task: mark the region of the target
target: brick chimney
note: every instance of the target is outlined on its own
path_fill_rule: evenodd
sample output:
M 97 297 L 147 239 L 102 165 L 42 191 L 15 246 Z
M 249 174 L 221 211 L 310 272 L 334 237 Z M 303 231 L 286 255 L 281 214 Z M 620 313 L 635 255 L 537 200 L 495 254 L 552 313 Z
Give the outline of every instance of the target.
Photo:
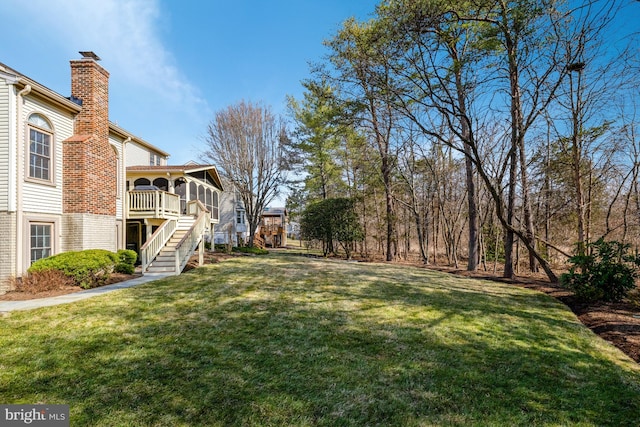
M 108 85 L 109 73 L 97 62 L 101 59 L 93 52 L 80 52 L 83 58 L 71 61 L 71 97 L 81 101 L 83 110 L 75 117 L 74 136 L 64 141 L 63 150 L 63 212 L 71 214 L 88 214 L 116 216 L 116 173 L 116 155 L 109 142 L 109 104 Z

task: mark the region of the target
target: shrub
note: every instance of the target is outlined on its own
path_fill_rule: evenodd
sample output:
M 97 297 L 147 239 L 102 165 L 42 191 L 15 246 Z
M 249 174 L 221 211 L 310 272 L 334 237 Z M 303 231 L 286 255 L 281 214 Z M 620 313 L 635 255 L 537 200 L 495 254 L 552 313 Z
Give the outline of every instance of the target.
M 269 253 L 267 250 L 256 247 L 234 247 L 233 250 L 235 252 L 245 253 L 259 255 L 265 255 Z
M 225 244 L 215 244 L 214 249 L 215 252 L 226 253 L 230 253 L 232 250 L 232 246 L 233 245 L 224 243 Z
M 29 274 L 49 270 L 57 270 L 62 272 L 67 276 L 73 279 L 75 285 L 79 286 L 86 289 L 97 286 L 106 280 L 114 269 L 114 266 L 119 262 L 119 258 L 117 254 L 107 250 L 97 249 L 62 253 L 46 258 L 34 262 L 28 270 Z
M 137 260 L 138 256 L 136 252 L 132 250 L 122 249 L 117 251 L 117 255 L 118 257 L 119 263 L 124 263 L 132 265 L 134 265 Z
M 602 238 L 597 241 L 587 245 L 587 254 L 573 256 L 568 260 L 573 264 L 568 273 L 563 274 L 560 279 L 562 284 L 573 291 L 579 299 L 586 301 L 621 301 L 635 286 L 635 280 L 638 276 L 638 267 L 640 267 L 640 256 L 628 254 L 630 245 L 614 241 L 605 242 Z
M 132 250 L 120 250 L 117 252 L 118 262 L 114 267 L 115 272 L 126 274 L 133 274 L 135 271 L 135 263 L 137 259 L 137 253 Z
M 130 264 L 122 263 L 118 263 L 114 268 L 114 272 L 124 274 L 134 274 L 135 272 L 135 266 Z
M 15 279 L 15 290 L 20 292 L 35 293 L 61 289 L 67 286 L 74 285 L 74 281 L 63 272 L 58 270 L 49 269 L 26 274 L 20 279 Z

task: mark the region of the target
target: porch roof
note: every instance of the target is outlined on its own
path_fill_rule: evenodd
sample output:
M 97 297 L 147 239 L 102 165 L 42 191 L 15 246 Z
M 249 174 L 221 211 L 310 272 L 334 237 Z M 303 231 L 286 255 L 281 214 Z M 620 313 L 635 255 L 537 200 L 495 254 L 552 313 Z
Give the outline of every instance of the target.
M 214 165 L 206 165 L 188 164 L 186 165 L 170 165 L 150 166 L 152 165 L 131 166 L 127 167 L 127 173 L 137 174 L 146 173 L 159 175 L 168 173 L 177 174 L 182 174 L 184 175 L 197 172 L 204 172 L 208 173 L 217 188 L 224 192 L 224 188 L 220 177 Z

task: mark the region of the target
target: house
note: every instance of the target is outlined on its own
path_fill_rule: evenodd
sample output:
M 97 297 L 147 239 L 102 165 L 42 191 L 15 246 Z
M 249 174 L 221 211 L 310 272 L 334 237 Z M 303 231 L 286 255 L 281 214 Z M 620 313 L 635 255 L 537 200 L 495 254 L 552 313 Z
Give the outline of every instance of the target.
M 239 193 L 232 183 L 223 181 L 225 190 L 220 197 L 220 217 L 218 226 L 214 235 L 214 242 L 217 244 L 230 244 L 233 246 L 241 246 L 247 243 L 249 233 L 249 228 L 246 220 L 245 209 Z
M 231 182 L 225 181 L 224 185 L 225 191 L 221 194 L 220 203 L 220 220 L 214 236 L 214 243 L 219 244 L 229 244 L 233 246 L 243 246 L 249 241 L 249 228 L 245 212 L 245 208 L 239 192 Z M 267 207 L 262 211 L 259 223 L 253 240 L 255 245 L 259 247 L 286 247 L 287 239 L 288 214 L 285 208 L 279 207 Z
M 212 229 L 217 220 L 212 217 L 214 198 L 222 189 L 215 168 L 187 166 L 173 169 L 167 165 L 168 154 L 109 121 L 108 72 L 99 64 L 100 58 L 92 52 L 80 52 L 83 57 L 71 61 L 71 94 L 67 97 L 55 92 L 0 62 L 0 232 L 4 237 L 0 242 L 0 284 L 9 276 L 21 276 L 34 261 L 61 252 L 97 248 L 115 251 L 133 243 L 126 240 L 132 224 L 145 224 L 144 232 L 133 241 L 146 262 L 146 270 L 166 247 L 172 247 L 174 268 L 164 267 L 164 271 L 176 272 Z M 167 183 L 145 193 L 134 189 L 136 180 L 145 178 L 151 182 L 156 181 L 163 173 Z M 197 186 L 195 192 L 190 191 L 192 182 Z
M 280 207 L 268 207 L 263 210 L 260 223 L 256 234 L 259 236 L 266 246 L 277 248 L 278 247 L 285 247 L 287 243 L 287 234 L 288 214 L 286 208 Z
M 195 243 L 203 243 L 205 239 L 210 240 L 219 221 L 219 197 L 224 188 L 215 166 L 189 163 L 181 166 L 158 165 L 138 166 L 127 166 L 127 173 L 127 248 L 139 252 L 143 271 L 156 272 L 181 271 L 188 258 L 179 257 L 171 239 L 177 244 L 185 237 L 185 233 L 200 221 L 199 215 L 206 213 L 202 220 L 199 232 L 193 235 L 194 239 L 202 234 L 202 239 L 190 243 L 189 248 Z M 177 262 L 181 263 L 179 267 L 175 267 Z

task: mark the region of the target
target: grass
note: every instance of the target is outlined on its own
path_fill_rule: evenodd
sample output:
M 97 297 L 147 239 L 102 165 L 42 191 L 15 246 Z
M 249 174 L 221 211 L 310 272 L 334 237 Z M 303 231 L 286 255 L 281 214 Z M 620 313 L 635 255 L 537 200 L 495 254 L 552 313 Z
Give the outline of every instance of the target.
M 571 312 L 548 296 L 520 288 L 401 266 L 353 263 L 275 254 L 258 257 L 237 257 L 175 277 L 67 305 L 11 314 L 0 319 L 0 403 L 69 403 L 72 426 L 236 426 L 356 426 L 507 425 L 640 426 L 640 368 L 633 361 L 583 327 Z

